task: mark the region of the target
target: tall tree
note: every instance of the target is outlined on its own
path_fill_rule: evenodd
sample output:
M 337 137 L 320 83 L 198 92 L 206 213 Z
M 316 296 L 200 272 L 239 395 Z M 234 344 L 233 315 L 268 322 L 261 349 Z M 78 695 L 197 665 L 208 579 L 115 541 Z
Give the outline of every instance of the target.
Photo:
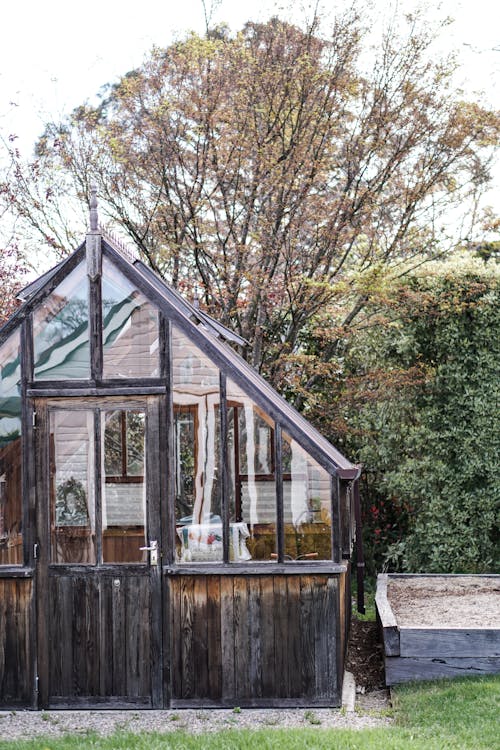
M 79 198 L 88 198 L 90 181 L 97 180 L 105 216 L 125 229 L 149 263 L 175 285 L 190 290 L 199 287 L 205 307 L 252 342 L 249 361 L 275 379 L 286 358 L 300 349 L 302 332 L 312 316 L 326 304 L 343 297 L 336 322 L 342 329 L 358 319 L 366 300 L 358 278 L 381 267 L 433 255 L 441 216 L 450 206 L 460 204 L 486 181 L 490 148 L 498 142 L 499 116 L 462 99 L 451 88 L 452 64 L 434 60 L 430 28 L 414 18 L 408 18 L 406 30 L 389 28 L 369 67 L 366 63 L 365 29 L 359 13 L 352 10 L 337 18 L 328 37 L 322 31 L 318 17 L 305 29 L 274 18 L 266 23 L 249 23 L 234 37 L 223 27 L 153 51 L 140 68 L 129 73 L 107 91 L 99 106 L 81 105 L 64 123 L 49 123 L 37 146 L 36 161 L 31 167 L 38 193 L 20 166 L 13 187 L 11 201 L 35 227 L 40 226 L 70 186 Z M 53 231 L 42 230 L 61 251 L 65 242 Z M 336 339 L 321 354 L 327 362 L 339 348 Z

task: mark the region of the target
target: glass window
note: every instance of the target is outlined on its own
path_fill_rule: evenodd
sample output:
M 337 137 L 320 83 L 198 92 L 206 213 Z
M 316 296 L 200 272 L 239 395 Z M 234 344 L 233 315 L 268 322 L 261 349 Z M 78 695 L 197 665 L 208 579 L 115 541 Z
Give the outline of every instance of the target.
M 219 397 L 219 371 L 207 356 L 174 327 L 172 333 L 173 384 L 175 456 L 177 556 L 178 562 L 201 562 L 222 561 L 223 555 L 219 476 L 220 436 Z
M 285 555 L 292 560 L 327 560 L 332 558 L 331 541 L 331 496 L 330 475 L 294 440 L 283 433 L 283 483 L 285 538 Z
M 20 342 L 19 332 L 15 332 L 0 348 L 0 564 L 23 564 L 22 526 L 22 496 L 21 443 Z
M 117 409 L 103 412 L 103 444 L 104 448 L 103 463 L 103 495 L 102 512 L 103 544 L 103 563 L 123 563 L 146 562 L 145 553 L 139 548 L 146 546 L 146 496 L 145 471 L 145 412 L 140 410 Z
M 88 379 L 90 375 L 88 292 L 88 284 L 85 265 L 80 263 L 64 280 L 33 312 L 34 374 L 36 380 Z
M 158 314 L 156 310 L 147 300 L 108 259 L 103 258 L 102 294 L 103 318 L 103 377 L 108 379 L 113 378 L 126 378 L 157 377 L 159 373 L 159 341 Z
M 94 412 L 90 410 L 54 410 L 50 414 L 51 482 L 51 562 L 56 563 L 81 563 L 96 564 L 95 530 L 95 498 L 93 477 L 95 459 L 93 438 Z
M 274 422 L 234 382 L 227 379 L 229 469 L 230 473 L 230 525 L 232 537 L 231 546 L 238 551 L 232 558 L 240 561 L 252 559 L 257 561 L 272 560 L 276 558 L 276 489 L 274 447 Z

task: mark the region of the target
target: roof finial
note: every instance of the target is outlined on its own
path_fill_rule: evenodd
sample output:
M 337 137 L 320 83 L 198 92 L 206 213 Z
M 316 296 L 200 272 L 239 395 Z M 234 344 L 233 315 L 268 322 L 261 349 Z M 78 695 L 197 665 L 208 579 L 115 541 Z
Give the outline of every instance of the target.
M 98 232 L 98 223 L 97 200 L 97 186 L 95 182 L 92 182 L 90 186 L 90 232 Z

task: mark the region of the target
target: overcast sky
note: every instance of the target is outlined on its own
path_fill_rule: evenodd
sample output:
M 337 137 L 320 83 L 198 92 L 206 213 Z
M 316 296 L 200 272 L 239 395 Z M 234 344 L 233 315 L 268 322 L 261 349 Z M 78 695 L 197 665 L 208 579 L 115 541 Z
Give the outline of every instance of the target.
M 56 119 L 87 99 L 92 100 L 102 85 L 116 81 L 120 75 L 138 66 L 151 46 L 165 46 L 188 30 L 204 31 L 203 0 L 91 0 L 11 0 L 2 4 L 2 37 L 0 47 L 0 133 L 5 138 L 13 132 L 18 136 L 18 144 L 24 153 L 29 153 L 46 120 Z M 443 37 L 443 48 L 457 49 L 463 62 L 462 82 L 470 92 L 482 89 L 488 103 L 500 108 L 500 4 L 492 0 L 445 0 L 429 4 L 429 15 L 437 19 L 452 15 L 456 20 Z M 269 17 L 276 8 L 286 8 L 291 4 L 285 0 L 206 0 L 206 5 L 216 5 L 215 21 L 227 21 L 232 29 L 238 29 L 246 20 Z M 368 0 L 376 9 L 376 17 L 381 18 L 397 5 L 402 10 L 408 10 L 416 4 L 411 0 Z M 317 0 L 297 0 L 297 13 L 306 12 Z M 322 5 L 327 11 L 345 3 L 323 0 Z

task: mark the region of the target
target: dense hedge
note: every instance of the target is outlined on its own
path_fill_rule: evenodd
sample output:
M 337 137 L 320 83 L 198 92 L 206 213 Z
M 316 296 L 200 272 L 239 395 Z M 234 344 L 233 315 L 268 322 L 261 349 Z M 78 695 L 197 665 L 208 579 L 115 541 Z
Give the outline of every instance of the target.
M 352 341 L 346 367 L 352 380 L 344 389 L 342 404 L 346 412 L 345 446 L 350 455 L 364 464 L 362 491 L 365 548 L 371 573 L 382 568 L 412 572 L 475 572 L 498 571 L 499 559 L 500 472 L 500 277 L 498 265 L 462 259 L 429 265 L 373 297 L 372 304 L 377 324 L 367 328 Z

